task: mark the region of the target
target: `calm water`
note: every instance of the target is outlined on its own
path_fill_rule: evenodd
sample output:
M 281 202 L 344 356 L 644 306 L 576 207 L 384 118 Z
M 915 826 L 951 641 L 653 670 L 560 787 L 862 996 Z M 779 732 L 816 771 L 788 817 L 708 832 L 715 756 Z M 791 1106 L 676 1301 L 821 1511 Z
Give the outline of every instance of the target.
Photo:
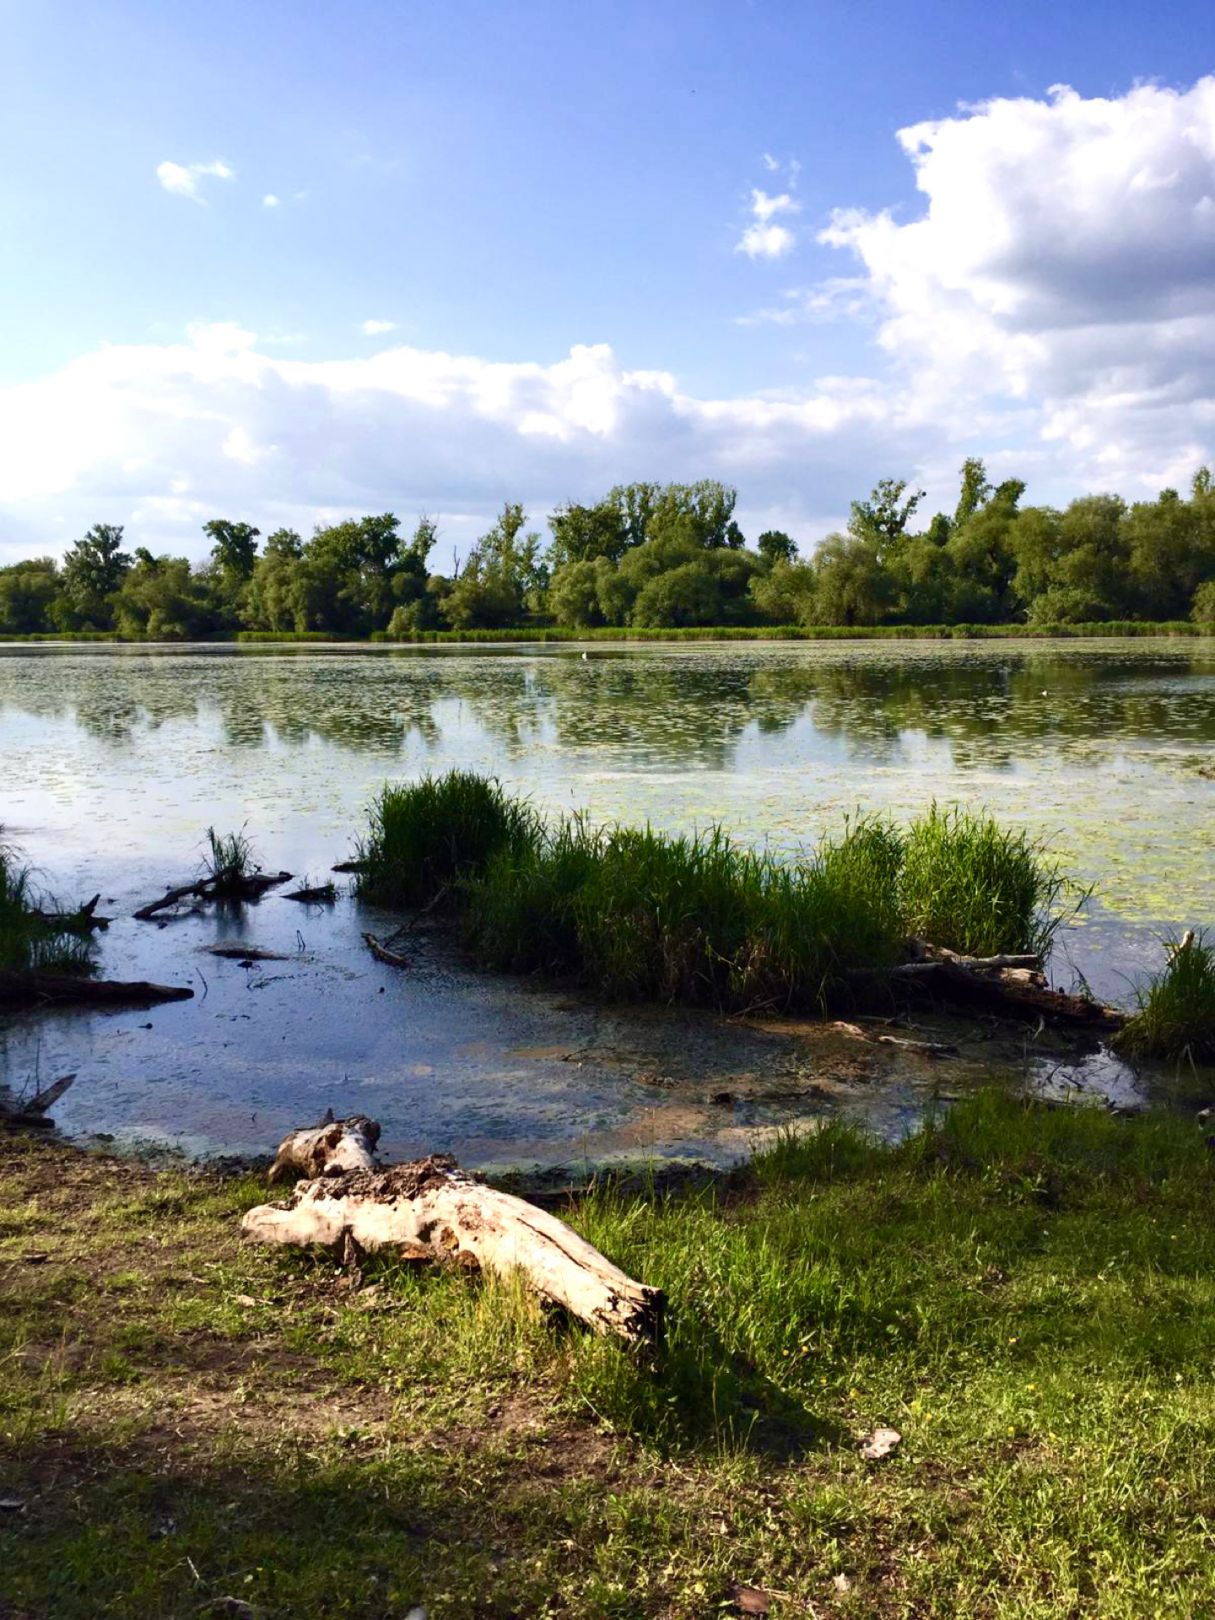
M 246 827 L 264 864 L 318 877 L 347 853 L 367 801 L 383 781 L 456 765 L 492 772 L 542 805 L 680 829 L 720 819 L 742 838 L 794 850 L 860 807 L 909 816 L 935 799 L 982 805 L 1046 838 L 1069 870 L 1099 892 L 1058 967 L 1082 972 L 1103 995 L 1122 1000 L 1164 928 L 1215 923 L 1215 782 L 1201 772 L 1215 769 L 1215 642 L 1165 642 L 666 646 L 467 649 L 0 648 L 0 821 L 61 895 L 103 893 L 117 915 L 195 870 L 203 828 Z M 589 1059 L 569 1059 L 560 1023 L 600 1017 L 509 984 L 476 985 L 429 943 L 417 974 L 387 978 L 359 955 L 357 909 L 351 901 L 322 916 L 270 899 L 235 925 L 262 944 L 288 945 L 299 961 L 253 993 L 249 973 L 196 954 L 220 925 L 208 918 L 157 931 L 124 920 L 109 932 L 103 967 L 182 981 L 202 967 L 207 997 L 146 1015 L 10 1021 L 2 1053 L 11 1082 L 74 1067 L 83 1075 L 59 1116 L 66 1128 L 175 1139 L 195 1150 L 265 1147 L 276 1126 L 367 1086 L 404 1143 L 456 1147 L 481 1158 L 554 1157 L 574 1142 L 621 1152 L 638 1140 L 733 1143 L 783 1113 L 738 1105 L 726 1124 L 677 1089 L 698 1079 L 679 1075 L 657 1090 L 636 1066 L 688 1045 L 685 1025 L 615 1023 Z M 724 1049 L 719 1062 L 700 1051 L 698 1074 L 742 1073 L 745 1058 Z M 662 1111 L 695 1102 L 677 1128 Z

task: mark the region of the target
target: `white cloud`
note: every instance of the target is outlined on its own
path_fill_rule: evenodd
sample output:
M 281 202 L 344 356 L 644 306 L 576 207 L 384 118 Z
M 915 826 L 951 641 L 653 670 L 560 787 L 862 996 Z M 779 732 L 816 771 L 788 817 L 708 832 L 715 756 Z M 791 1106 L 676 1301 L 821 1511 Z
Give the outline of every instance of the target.
M 203 200 L 199 194 L 199 180 L 209 177 L 227 181 L 235 179 L 235 173 L 228 164 L 218 159 L 208 163 L 197 163 L 186 165 L 167 160 L 157 166 L 156 175 L 159 182 L 166 191 L 198 201 Z
M 770 195 L 761 189 L 753 189 L 752 194 L 752 212 L 757 221 L 764 222 L 779 214 L 799 212 L 801 205 L 789 194 Z
M 747 227 L 736 245 L 736 251 L 745 253 L 752 258 L 777 259 L 790 251 L 794 243 L 793 233 L 784 225 L 755 223 Z
M 1085 98 L 1059 85 L 1044 99 L 1000 99 L 900 131 L 927 207 L 920 217 L 903 222 L 891 212 L 836 211 L 819 240 L 856 256 L 881 343 L 904 384 L 948 427 L 986 401 L 1069 461 L 1075 474 L 1108 487 L 1151 488 L 1211 451 L 1215 424 L 1215 76 L 1180 92 L 1147 83 L 1115 98 Z
M 764 153 L 761 160 L 765 170 L 771 173 L 778 172 L 781 166 L 779 162 L 775 157 L 768 153 Z
M 263 207 L 270 209 L 276 208 L 280 206 L 280 199 L 275 193 L 268 193 L 263 196 L 262 203 Z
M 787 191 L 773 195 L 758 187 L 751 190 L 750 213 L 753 221 L 745 227 L 734 251 L 746 253 L 751 258 L 777 259 L 790 251 L 794 244 L 794 233 L 786 226 L 773 223 L 775 216 L 800 213 L 801 204 Z M 765 155 L 765 167 L 769 166 Z
M 832 378 L 784 395 L 694 396 L 667 372 L 625 369 L 608 346 L 578 346 L 553 363 L 507 363 L 400 346 L 362 357 L 317 361 L 290 360 L 235 324 L 192 329 L 187 343 L 106 346 L 39 380 L 0 390 L 0 528 L 11 556 L 61 547 L 95 520 L 129 522 L 131 541 L 202 554 L 201 520 L 215 512 L 243 513 L 265 530 L 287 521 L 303 529 L 337 514 L 379 510 L 442 512 L 451 540 L 466 541 L 506 498 L 523 499 L 538 521 L 562 498 L 594 498 L 622 479 L 716 476 L 738 483 L 751 525 L 772 511 L 801 513 L 803 536 L 817 535 L 881 471 L 917 466 L 932 443 L 928 432 L 872 381 Z M 452 513 L 465 513 L 466 535 L 453 526 Z
M 370 318 L 362 322 L 360 329 L 364 335 L 371 336 L 382 335 L 394 331 L 397 324 L 391 320 Z

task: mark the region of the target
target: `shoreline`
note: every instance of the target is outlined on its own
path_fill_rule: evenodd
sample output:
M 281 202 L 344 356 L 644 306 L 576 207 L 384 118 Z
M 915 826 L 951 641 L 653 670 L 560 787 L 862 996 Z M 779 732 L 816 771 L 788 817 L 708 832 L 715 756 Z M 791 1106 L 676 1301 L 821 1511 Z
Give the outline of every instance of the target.
M 1001 625 L 743 626 L 644 628 L 614 627 L 573 628 L 545 626 L 463 631 L 428 631 L 399 636 L 377 631 L 368 637 L 346 637 L 327 631 L 232 631 L 187 638 L 164 638 L 125 635 L 115 631 L 9 634 L 0 637 L 0 649 L 6 646 L 110 644 L 183 648 L 198 646 L 299 645 L 362 647 L 543 644 L 773 641 L 777 642 L 968 641 L 1096 641 L 1148 639 L 1215 640 L 1215 627 L 1180 621 L 1123 621 L 1104 624 Z

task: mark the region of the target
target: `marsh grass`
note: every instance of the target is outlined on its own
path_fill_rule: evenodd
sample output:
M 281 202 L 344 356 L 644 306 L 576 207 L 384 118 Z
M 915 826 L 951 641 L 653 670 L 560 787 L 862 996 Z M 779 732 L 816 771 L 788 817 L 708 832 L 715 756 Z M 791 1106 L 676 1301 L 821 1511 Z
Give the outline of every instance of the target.
M 607 1000 L 669 1002 L 727 1010 L 794 1009 L 819 1013 L 848 995 L 850 975 L 894 964 L 910 931 L 923 931 L 937 943 L 980 954 L 1047 949 L 1057 923 L 1056 905 L 1066 885 L 1035 844 L 973 812 L 934 810 L 904 831 L 880 816 L 858 816 L 797 861 L 736 845 L 720 826 L 687 835 L 667 835 L 650 828 L 594 827 L 583 814 L 545 822 L 528 804 L 508 797 L 497 782 L 454 771 L 410 785 L 386 787 L 372 807 L 369 833 L 360 845 L 360 894 L 383 903 L 415 906 L 450 900 L 472 952 L 487 967 L 570 976 Z
M 218 893 L 239 892 L 247 881 L 258 869 L 253 857 L 252 843 L 243 830 L 226 834 L 217 834 L 213 826 L 206 829 L 203 862 L 205 874 Z
M 1166 966 L 1137 993 L 1138 1009 L 1115 1040 L 1120 1050 L 1136 1055 L 1155 1056 L 1199 1062 L 1215 1060 L 1215 945 L 1210 944 L 1201 930 L 1189 943 L 1166 941 Z
M 482 873 L 491 859 L 503 852 L 527 852 L 539 838 L 539 819 L 525 802 L 510 798 L 496 781 L 456 769 L 440 777 L 426 776 L 411 785 L 385 786 L 370 808 L 368 835 L 355 846 L 363 870 L 357 876 L 356 893 L 381 904 L 411 906 L 433 903 L 459 881 Z
M 781 1142 L 734 1176 L 685 1196 L 629 1192 L 606 1180 L 566 1216 L 618 1264 L 669 1291 L 666 1352 L 651 1362 L 539 1312 L 522 1287 L 372 1256 L 356 1292 L 325 1254 L 285 1254 L 240 1243 L 239 1213 L 266 1195 L 256 1179 L 160 1173 L 14 1141 L 0 1166 L 0 1258 L 7 1280 L 0 1334 L 0 1495 L 25 1505 L 0 1521 L 4 1598 L 17 1612 L 66 1620 L 199 1613 L 234 1593 L 269 1620 L 384 1620 L 424 1603 L 433 1620 L 699 1620 L 725 1611 L 734 1580 L 778 1590 L 773 1620 L 813 1613 L 881 1620 L 1068 1620 L 1210 1615 L 1215 1599 L 1209 1528 L 1215 1464 L 1210 1325 L 1215 1299 L 1214 1159 L 1191 1121 L 1159 1115 L 1117 1120 L 1099 1109 L 1047 1110 L 984 1094 L 894 1146 L 837 1123 Z M 887 1463 L 865 1465 L 857 1441 L 881 1423 L 904 1436 Z
M 956 807 L 943 808 L 934 804 L 926 815 L 913 820 L 903 839 L 899 884 L 902 909 L 908 932 L 961 953 L 982 956 L 1033 951 L 1045 958 L 1060 924 L 1087 898 L 1048 857 L 1042 845 L 1023 832 L 1004 828 L 987 815 Z
M 69 923 L 49 922 L 39 915 L 39 911 L 55 909 L 52 901 L 36 889 L 31 868 L 24 864 L 11 846 L 0 841 L 0 969 L 68 973 L 87 973 L 94 963 L 92 934 L 73 929 Z

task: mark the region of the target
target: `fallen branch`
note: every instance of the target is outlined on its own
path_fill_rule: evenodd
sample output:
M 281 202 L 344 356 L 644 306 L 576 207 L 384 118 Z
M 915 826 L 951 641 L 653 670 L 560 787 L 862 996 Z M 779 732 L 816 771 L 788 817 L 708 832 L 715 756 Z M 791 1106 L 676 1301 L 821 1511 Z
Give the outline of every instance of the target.
M 362 937 L 376 959 L 389 965 L 400 968 L 407 968 L 409 964 L 408 958 L 401 953 L 392 949 L 369 932 L 364 932 Z
M 76 1077 L 74 1073 L 62 1077 L 44 1089 L 36 1092 L 32 1097 L 21 1099 L 16 1106 L 9 1104 L 0 1096 L 0 1125 L 9 1128 L 53 1128 L 53 1123 L 47 1116 L 50 1108 L 63 1096 L 73 1083 Z
M 36 1091 L 33 1097 L 24 1102 L 23 1108 L 25 1112 L 43 1115 L 69 1090 L 76 1078 L 75 1073 L 70 1073 L 53 1082 L 43 1090 Z
M 202 947 L 205 953 L 219 958 L 244 962 L 275 961 L 288 961 L 293 959 L 288 955 L 256 946 L 242 945 L 237 942 L 223 942 Z
M 135 1006 L 193 998 L 194 991 L 187 987 L 170 987 L 142 981 L 122 982 L 17 970 L 0 970 L 0 1007 L 33 1007 L 50 1004 L 65 1006 Z
M 316 904 L 326 904 L 336 902 L 337 892 L 336 886 L 331 882 L 323 884 L 312 886 L 306 886 L 285 895 L 284 898 L 292 901 Z
M 112 919 L 97 915 L 95 909 L 100 900 L 100 894 L 96 894 L 89 902 L 70 912 L 52 911 L 36 908 L 30 914 L 50 927 L 63 932 L 82 934 L 97 930 L 104 930 L 108 928 Z
M 154 920 L 159 913 L 187 899 L 210 900 L 257 900 L 268 890 L 290 880 L 293 874 L 284 871 L 276 874 L 254 873 L 238 879 L 212 877 L 199 879 L 193 883 L 168 889 L 163 896 L 140 907 L 133 915 L 137 920 Z
M 660 1291 L 632 1280 L 558 1218 L 517 1197 L 483 1185 L 459 1170 L 453 1158 L 435 1156 L 382 1170 L 359 1168 L 300 1182 L 288 1201 L 255 1207 L 242 1220 L 242 1233 L 252 1241 L 303 1246 L 318 1244 L 354 1252 L 393 1246 L 411 1257 L 475 1265 L 505 1278 L 520 1270 L 541 1299 L 561 1307 L 600 1334 L 613 1334 L 635 1343 L 656 1343 L 661 1334 L 664 1297 Z M 376 1122 L 357 1116 L 287 1137 L 274 1164 L 279 1173 L 302 1160 L 328 1168 L 336 1151 L 369 1157 L 379 1133 Z
M 334 873 L 343 874 L 360 874 L 365 872 L 369 869 L 368 862 L 356 859 L 351 859 L 334 864 L 331 869 Z

